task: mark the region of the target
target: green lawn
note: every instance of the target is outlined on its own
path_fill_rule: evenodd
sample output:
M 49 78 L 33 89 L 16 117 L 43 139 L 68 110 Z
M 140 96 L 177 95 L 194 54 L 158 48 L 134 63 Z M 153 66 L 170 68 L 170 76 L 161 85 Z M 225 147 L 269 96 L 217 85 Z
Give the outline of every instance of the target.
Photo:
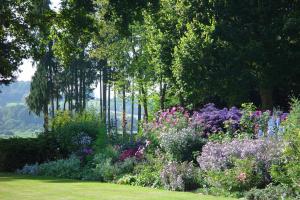
M 209 200 L 216 199 L 214 200 L 230 199 L 228 198 L 216 197 L 184 192 L 173 192 L 140 187 L 128 186 L 95 182 L 90 182 L 69 180 L 37 177 L 21 176 L 10 174 L 0 174 L 0 199 L 3 200 L 72 200 Z

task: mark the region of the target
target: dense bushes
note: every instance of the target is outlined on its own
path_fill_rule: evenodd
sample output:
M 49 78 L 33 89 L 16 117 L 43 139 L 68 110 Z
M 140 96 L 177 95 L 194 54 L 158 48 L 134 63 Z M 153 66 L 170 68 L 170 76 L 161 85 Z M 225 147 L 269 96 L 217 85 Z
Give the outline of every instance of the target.
M 39 163 L 44 162 L 48 160 L 54 159 L 58 157 L 57 147 L 58 147 L 56 143 L 54 138 L 48 135 L 42 135 L 36 138 L 18 138 L 0 139 L 0 171 L 14 171 L 17 169 L 21 168 L 26 164 L 33 164 L 37 162 Z
M 278 195 L 289 198 L 293 198 L 299 195 L 299 134 L 300 102 L 294 101 L 290 115 L 277 111 L 256 111 L 252 104 L 245 104 L 241 110 L 236 108 L 226 109 L 218 109 L 212 104 L 207 105 L 198 112 L 190 112 L 180 107 L 175 107 L 159 113 L 155 121 L 144 126 L 143 134 L 137 135 L 133 141 L 127 141 L 125 136 L 122 140 L 107 140 L 107 135 L 90 133 L 88 129 L 80 129 L 80 132 L 68 128 L 74 119 L 69 119 L 67 124 L 59 125 L 62 130 L 71 131 L 68 133 L 54 132 L 59 135 L 58 144 L 68 145 L 60 142 L 60 138 L 66 138 L 70 143 L 68 156 L 73 155 L 67 159 L 54 161 L 42 164 L 27 165 L 19 172 L 24 173 L 90 180 L 95 180 L 125 184 L 164 188 L 182 191 L 199 189 L 202 193 L 239 197 L 246 196 L 247 199 L 276 199 Z M 283 188 L 288 188 L 285 193 Z
M 186 190 L 190 190 L 195 189 L 200 186 L 199 185 L 199 179 L 198 181 L 199 175 L 199 169 L 195 168 L 192 162 L 187 162 L 179 163 L 175 162 L 171 162 L 167 164 L 166 164 L 163 169 L 161 173 L 161 179 L 163 184 L 166 189 L 183 191 Z
M 273 185 L 271 184 L 266 187 L 267 188 L 261 189 L 257 189 L 255 188 L 246 193 L 245 198 L 248 200 L 280 200 L 285 199 L 287 200 L 298 199 L 292 189 L 285 185 Z
M 55 118 L 51 121 L 52 134 L 54 134 L 56 139 L 59 144 L 60 148 L 60 152 L 64 154 L 64 155 L 68 155 L 81 148 L 81 143 L 84 138 L 94 142 L 98 136 L 102 140 L 98 142 L 98 145 L 103 146 L 106 141 L 105 135 L 105 131 L 102 130 L 103 126 L 100 119 L 99 115 L 92 111 L 87 111 L 77 114 L 73 114 L 67 111 L 64 112 L 61 112 L 57 114 Z
M 300 101 L 294 99 L 291 104 L 293 109 L 291 111 L 287 119 L 284 124 L 285 130 L 285 134 L 284 139 L 287 145 L 285 149 L 281 158 L 281 162 L 276 165 L 273 165 L 272 170 L 272 175 L 273 179 L 280 183 L 286 184 L 289 186 L 295 188 L 300 194 Z
M 221 143 L 209 142 L 203 147 L 201 155 L 197 159 L 201 169 L 205 171 L 210 170 L 221 170 L 230 168 L 232 166 L 235 159 L 242 159 L 253 158 L 258 164 L 263 166 L 269 168 L 273 162 L 281 156 L 284 146 L 283 141 L 273 138 L 266 138 L 262 139 L 249 140 L 251 139 L 235 140 Z

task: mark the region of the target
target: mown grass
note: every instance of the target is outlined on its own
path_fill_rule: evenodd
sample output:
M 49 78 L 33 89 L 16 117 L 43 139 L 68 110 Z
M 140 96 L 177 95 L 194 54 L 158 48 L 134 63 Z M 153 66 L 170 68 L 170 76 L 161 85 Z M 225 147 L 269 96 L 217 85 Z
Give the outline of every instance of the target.
M 184 192 L 175 192 L 139 187 L 121 185 L 104 183 L 72 180 L 40 177 L 21 176 L 13 174 L 0 174 L 0 199 L 3 200 L 223 200 L 231 198 L 207 196 L 199 194 Z

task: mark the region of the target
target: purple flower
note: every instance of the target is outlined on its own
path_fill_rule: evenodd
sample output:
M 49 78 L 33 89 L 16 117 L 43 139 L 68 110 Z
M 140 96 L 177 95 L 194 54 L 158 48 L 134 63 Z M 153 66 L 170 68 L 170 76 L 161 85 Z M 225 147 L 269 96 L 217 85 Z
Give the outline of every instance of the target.
M 272 162 L 279 158 L 284 148 L 284 144 L 281 140 L 271 139 L 263 138 L 265 139 L 259 139 L 253 140 L 249 139 L 243 140 L 234 140 L 230 142 L 218 143 L 209 142 L 203 147 L 201 156 L 200 154 L 197 159 L 201 169 L 205 171 L 212 170 L 222 170 L 230 168 L 232 166 L 233 158 L 241 159 L 250 158 L 255 158 L 257 162 L 263 163 L 262 164 L 267 167 L 270 167 Z
M 93 152 L 94 151 L 90 148 L 84 148 L 83 151 L 83 153 L 87 155 L 91 155 Z
M 191 120 L 194 127 L 203 127 L 204 131 L 204 136 L 207 136 L 211 134 L 219 132 L 224 131 L 225 127 L 224 128 L 225 123 L 227 123 L 231 129 L 236 130 L 239 128 L 239 122 L 241 118 L 242 114 L 240 110 L 238 108 L 234 107 L 230 108 L 229 110 L 226 108 L 220 109 L 216 108 L 214 104 L 211 103 L 206 105 L 198 112 L 194 112 L 194 113 Z

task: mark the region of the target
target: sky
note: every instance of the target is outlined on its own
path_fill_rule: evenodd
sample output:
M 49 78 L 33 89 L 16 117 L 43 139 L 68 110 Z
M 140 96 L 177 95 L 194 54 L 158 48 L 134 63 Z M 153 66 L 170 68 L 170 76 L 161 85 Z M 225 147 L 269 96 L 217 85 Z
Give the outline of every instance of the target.
M 33 63 L 32 59 L 25 59 L 27 60 L 23 60 L 23 64 L 18 68 L 22 71 L 21 72 L 17 74 L 17 80 L 20 81 L 31 81 L 31 80 L 33 76 L 35 71 L 36 71 L 36 67 Z M 60 0 L 51 0 L 51 4 L 50 8 L 54 10 L 58 10 L 60 6 Z M 99 83 L 94 91 L 94 94 L 96 98 L 99 98 L 100 94 L 100 92 Z

